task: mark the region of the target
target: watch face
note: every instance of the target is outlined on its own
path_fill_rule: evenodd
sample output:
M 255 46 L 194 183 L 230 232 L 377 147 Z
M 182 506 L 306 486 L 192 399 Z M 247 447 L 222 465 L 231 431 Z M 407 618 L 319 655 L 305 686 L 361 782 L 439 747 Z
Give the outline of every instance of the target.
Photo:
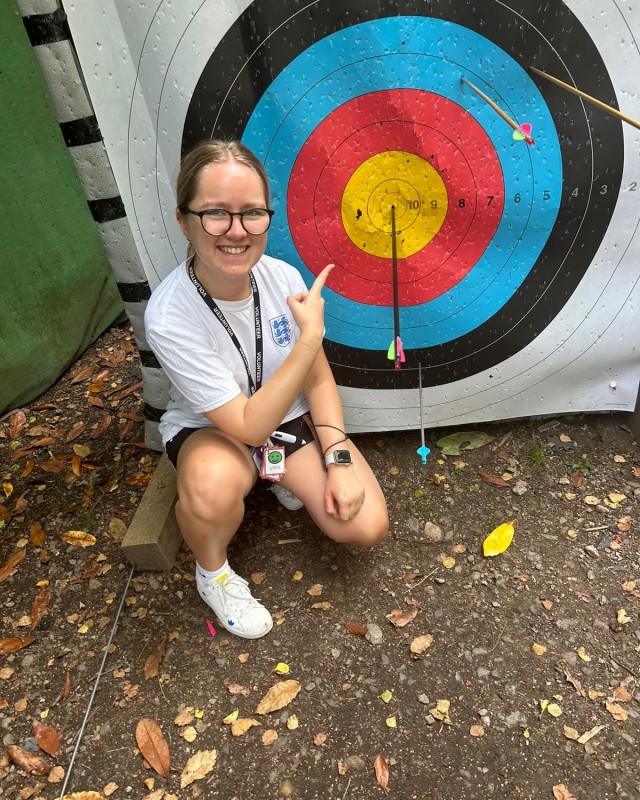
M 350 451 L 346 450 L 337 450 L 333 452 L 334 459 L 334 463 L 339 464 L 352 464 Z

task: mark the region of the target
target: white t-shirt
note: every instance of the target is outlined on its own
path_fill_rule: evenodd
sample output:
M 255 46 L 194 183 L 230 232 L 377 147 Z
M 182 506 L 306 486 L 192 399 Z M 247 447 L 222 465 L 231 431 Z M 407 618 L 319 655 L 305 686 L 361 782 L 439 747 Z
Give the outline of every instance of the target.
M 185 427 L 196 428 L 212 425 L 203 414 L 225 404 L 241 393 L 250 397 L 249 383 L 244 362 L 224 327 L 197 292 L 184 262 L 165 278 L 153 293 L 145 313 L 145 327 L 147 340 L 170 380 L 170 400 L 159 426 L 164 444 Z M 286 302 L 286 297 L 307 290 L 298 271 L 283 261 L 264 255 L 252 269 L 259 291 L 263 340 L 263 360 L 262 383 L 266 383 L 292 350 L 300 334 Z M 215 301 L 240 342 L 248 361 L 255 381 L 256 351 L 253 295 L 243 301 Z M 282 421 L 293 419 L 310 410 L 301 391 Z

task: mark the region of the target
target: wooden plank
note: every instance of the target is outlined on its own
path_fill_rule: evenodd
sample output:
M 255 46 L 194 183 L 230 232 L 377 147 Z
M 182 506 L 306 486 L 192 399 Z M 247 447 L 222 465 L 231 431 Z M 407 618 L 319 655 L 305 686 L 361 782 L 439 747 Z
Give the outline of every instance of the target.
M 122 542 L 122 548 L 128 560 L 139 570 L 150 570 L 157 571 L 171 569 L 183 540 L 176 521 L 174 509 L 176 497 L 176 472 L 165 453 L 159 461 L 154 473 Z

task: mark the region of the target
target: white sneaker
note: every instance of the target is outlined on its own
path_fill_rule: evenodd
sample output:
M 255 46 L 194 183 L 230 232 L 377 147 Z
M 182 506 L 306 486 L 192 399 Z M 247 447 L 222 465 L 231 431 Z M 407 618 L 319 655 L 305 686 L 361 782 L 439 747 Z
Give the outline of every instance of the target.
M 274 484 L 268 489 L 273 492 L 282 506 L 291 511 L 297 511 L 304 507 L 304 503 L 300 499 L 287 489 L 277 483 L 272 483 Z
M 196 572 L 196 581 L 200 595 L 215 613 L 223 627 L 231 633 L 243 638 L 254 639 L 264 636 L 272 629 L 273 621 L 269 611 L 257 600 L 252 595 L 247 581 L 236 574 L 230 567 L 226 572 L 214 582 L 209 584 L 201 583 Z

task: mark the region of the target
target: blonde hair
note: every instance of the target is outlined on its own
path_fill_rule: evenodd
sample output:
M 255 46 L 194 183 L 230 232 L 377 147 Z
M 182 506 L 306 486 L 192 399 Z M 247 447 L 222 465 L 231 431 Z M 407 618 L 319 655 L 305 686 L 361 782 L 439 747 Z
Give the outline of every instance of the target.
M 197 182 L 201 172 L 207 165 L 222 163 L 232 160 L 249 167 L 259 176 L 264 188 L 266 204 L 269 208 L 270 194 L 268 179 L 263 165 L 251 150 L 237 140 L 208 140 L 200 143 L 184 155 L 177 180 L 176 195 L 178 209 L 188 207 L 196 191 Z

